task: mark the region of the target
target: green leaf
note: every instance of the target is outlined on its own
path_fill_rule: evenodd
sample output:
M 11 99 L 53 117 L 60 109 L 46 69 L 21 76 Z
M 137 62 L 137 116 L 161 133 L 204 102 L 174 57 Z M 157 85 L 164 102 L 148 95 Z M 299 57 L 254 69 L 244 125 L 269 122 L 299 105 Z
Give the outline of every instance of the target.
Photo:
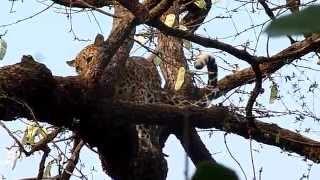
M 176 91 L 180 90 L 180 88 L 181 88 L 183 84 L 185 79 L 185 75 L 186 71 L 184 67 L 180 67 L 178 72 L 177 79 L 175 85 L 175 87 L 174 87 Z
M 22 140 L 22 144 L 25 145 L 34 145 L 35 143 L 35 139 L 37 136 L 41 135 L 42 137 L 43 138 L 47 136 L 47 132 L 45 128 L 39 127 L 40 126 L 36 123 L 32 123 L 31 125 L 28 125 L 26 129 Z
M 175 15 L 173 14 L 168 14 L 166 17 L 164 24 L 168 26 L 168 27 L 172 27 L 174 25 L 175 21 Z
M 275 99 L 276 100 L 278 96 L 278 88 L 276 83 L 273 83 L 271 87 L 271 91 L 270 96 L 269 103 L 274 103 Z
M 213 163 L 203 161 L 198 164 L 197 167 L 196 171 L 192 178 L 192 180 L 237 180 L 239 179 L 234 171 L 220 164 L 211 164 Z
M 200 8 L 201 9 L 206 9 L 206 2 L 203 0 L 198 0 L 194 1 L 194 4 Z
M 320 32 L 320 25 L 319 21 L 320 17 L 320 6 L 309 6 L 309 7 L 299 12 L 281 17 L 273 21 L 266 27 L 265 32 L 269 34 L 269 36 L 293 35 L 296 34 L 304 34 Z
M 38 126 L 37 128 L 36 124 L 32 123 L 31 125 L 28 125 L 26 129 L 22 140 L 22 144 L 32 145 L 35 144 L 35 138 L 38 133 Z
M 7 48 L 7 44 L 4 40 L 0 38 L 0 60 L 4 60 L 3 59 L 6 53 Z

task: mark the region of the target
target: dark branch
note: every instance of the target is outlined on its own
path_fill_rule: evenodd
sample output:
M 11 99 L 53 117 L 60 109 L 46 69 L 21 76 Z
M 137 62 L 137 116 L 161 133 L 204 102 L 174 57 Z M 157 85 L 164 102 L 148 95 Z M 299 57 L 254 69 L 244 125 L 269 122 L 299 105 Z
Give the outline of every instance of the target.
M 119 103 L 121 104 L 116 104 L 100 106 L 100 116 L 91 119 L 90 124 L 86 124 L 87 129 L 95 129 L 98 131 L 105 126 L 108 126 L 108 122 L 106 119 L 112 117 L 113 122 L 125 118 L 128 122 L 133 123 L 141 124 L 165 125 L 178 130 L 183 128 L 185 121 L 184 117 L 186 113 L 190 114 L 188 119 L 190 126 L 201 128 L 214 128 L 229 132 L 248 138 L 248 134 L 247 121 L 245 116 L 240 115 L 226 109 L 226 107 L 214 107 L 209 109 L 205 109 L 196 107 L 184 107 L 184 108 L 167 105 L 158 105 L 154 104 L 138 105 L 127 103 Z M 320 143 L 296 133 L 282 128 L 274 124 L 270 124 L 259 121 L 255 119 L 256 130 L 251 134 L 251 138 L 262 143 L 279 147 L 279 148 L 299 154 L 315 162 L 320 161 Z M 106 107 L 105 112 L 101 113 L 101 107 Z M 97 127 L 95 122 L 99 123 L 99 127 Z M 152 116 L 146 116 L 146 114 L 152 114 Z M 99 119 L 105 119 L 104 123 Z
M 195 128 L 191 128 L 189 133 L 188 134 L 189 137 L 188 138 L 189 143 L 186 143 L 184 137 L 184 135 L 182 129 L 176 129 L 174 132 L 175 136 L 178 138 L 185 150 L 188 155 L 192 161 L 194 165 L 196 165 L 204 161 L 213 163 L 217 163 L 216 162 L 211 155 L 211 154 L 206 147 L 200 138 L 200 137 L 196 131 Z
M 153 20 L 145 23 L 149 25 L 156 28 L 166 35 L 174 36 L 176 37 L 185 39 L 193 42 L 208 48 L 213 48 L 222 50 L 234 56 L 251 64 L 255 62 L 256 57 L 250 54 L 246 51 L 244 50 L 240 50 L 236 48 L 231 45 L 209 38 L 206 38 L 199 35 L 194 34 L 190 32 L 185 31 L 178 29 L 171 28 L 167 26 L 162 22 L 159 20 Z
M 250 54 L 246 51 L 244 50 L 240 50 L 228 44 L 219 41 L 193 34 L 193 33 L 173 28 L 167 26 L 159 19 L 149 19 L 150 16 L 147 14 L 149 13 L 145 7 L 136 0 L 133 2 L 129 2 L 126 0 L 118 0 L 119 3 L 125 7 L 132 13 L 133 13 L 136 18 L 140 20 L 138 21 L 141 23 L 145 22 L 146 24 L 156 28 L 166 35 L 174 36 L 178 38 L 182 38 L 193 42 L 203 46 L 206 47 L 214 48 L 222 50 L 229 53 L 234 56 L 251 64 L 255 63 L 255 61 L 256 57 Z
M 252 113 L 252 109 L 257 98 L 261 91 L 262 85 L 262 74 L 259 65 L 259 63 L 255 63 L 257 64 L 252 65 L 252 68 L 254 72 L 256 77 L 255 86 L 251 94 L 247 103 L 247 105 L 245 109 L 246 111 L 246 115 L 248 122 L 248 127 L 250 128 L 254 128 L 255 126 L 254 121 L 254 117 Z
M 52 0 L 53 2 L 58 4 L 61 5 L 68 7 L 87 8 L 87 7 L 88 6 L 79 1 L 75 0 Z M 114 3 L 110 0 L 92 0 L 82 0 L 88 4 L 97 8 L 101 8 L 105 6 L 109 6 L 113 4 Z
M 92 84 L 93 85 L 97 85 L 97 80 L 102 77 L 101 76 L 102 73 L 107 66 L 111 60 L 111 59 L 116 53 L 120 56 L 121 55 L 125 55 L 126 57 L 126 54 L 121 53 L 117 53 L 117 51 L 124 41 L 135 27 L 137 25 L 137 21 L 131 16 L 127 16 L 125 17 L 123 16 L 117 25 L 113 29 L 111 33 L 108 38 L 103 44 L 100 57 L 101 58 L 99 62 L 92 70 L 92 74 L 90 78 L 89 78 Z
M 305 55 L 312 52 L 320 46 L 320 35 L 313 35 L 300 42 L 297 42 L 280 52 L 274 55 L 269 58 L 261 58 L 260 64 L 260 68 L 263 78 L 275 72 L 284 66 Z M 255 73 L 252 68 L 247 68 L 242 70 L 241 70 L 234 73 L 226 76 L 218 81 L 218 86 L 220 91 L 227 92 L 237 87 L 254 82 L 255 77 Z
M 39 166 L 39 170 L 38 173 L 37 180 L 43 179 L 43 175 L 45 168 L 45 162 L 47 157 L 48 157 L 50 150 L 48 146 L 46 146 L 42 149 L 43 153 Z
M 68 158 L 68 162 L 61 176 L 61 178 L 62 180 L 66 180 L 70 179 L 70 177 L 76 166 L 78 162 L 80 154 L 80 152 L 84 144 L 84 141 L 79 139 L 75 139 L 74 142 L 72 150 L 72 154 L 70 158 L 69 160 Z
M 175 0 L 161 0 L 155 7 L 151 9 L 149 15 L 149 19 L 156 19 L 160 18 L 161 15 L 169 9 L 172 5 L 174 1 Z

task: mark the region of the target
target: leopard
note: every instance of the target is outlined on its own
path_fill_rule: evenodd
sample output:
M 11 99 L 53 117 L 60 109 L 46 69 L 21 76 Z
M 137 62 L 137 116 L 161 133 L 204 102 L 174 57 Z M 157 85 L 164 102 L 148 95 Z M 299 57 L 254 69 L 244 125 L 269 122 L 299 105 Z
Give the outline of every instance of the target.
M 115 92 L 112 98 L 114 101 L 135 103 L 138 104 L 166 104 L 180 107 L 189 105 L 200 106 L 198 102 L 193 102 L 186 100 L 184 96 L 177 95 L 171 92 L 166 92 L 161 86 L 161 77 L 157 68 L 152 59 L 138 56 L 130 56 L 126 61 L 124 67 L 118 72 L 119 74 L 116 84 L 114 88 Z M 98 34 L 95 38 L 94 43 L 88 45 L 80 51 L 74 59 L 66 62 L 69 66 L 73 67 L 81 78 L 85 79 L 89 77 L 90 72 L 99 59 L 98 57 L 101 52 L 102 45 L 104 41 L 104 35 Z M 135 127 L 138 138 L 138 154 L 158 154 L 162 154 L 162 145 L 159 139 L 162 128 L 163 127 L 138 124 Z M 211 68 L 210 63 L 212 63 L 216 70 L 216 65 L 212 56 L 204 55 L 198 58 L 197 66 L 198 70 L 202 68 L 206 65 Z M 215 78 L 217 74 L 215 74 L 214 78 L 209 78 L 210 82 L 216 82 Z M 158 169 L 149 169 L 148 173 L 154 173 Z M 147 169 L 153 166 L 145 162 Z M 161 167 L 167 168 L 166 165 Z M 206 60 L 211 59 L 213 60 Z
M 160 104 L 158 103 L 173 105 L 181 107 L 186 105 L 195 104 L 186 99 L 185 101 L 183 96 L 177 95 L 172 92 L 166 92 L 161 86 L 161 77 L 157 68 L 154 63 L 153 59 L 136 56 L 132 56 L 127 59 L 125 66 L 119 73 L 119 77 L 115 89 L 115 93 L 113 99 L 117 101 L 124 101 L 136 103 L 141 104 Z M 104 39 L 103 35 L 98 34 L 95 39 L 94 43 L 87 46 L 81 50 L 73 60 L 65 62 L 70 66 L 74 68 L 80 77 L 84 78 L 84 79 L 88 78 L 88 75 L 96 63 L 98 54 Z
M 119 73 L 119 77 L 115 89 L 115 93 L 113 99 L 120 101 L 129 101 L 135 103 L 153 103 L 160 102 L 159 96 L 155 95 L 161 91 L 161 79 L 158 73 L 156 68 L 151 61 L 139 56 L 132 56 L 127 59 L 125 66 Z M 77 73 L 83 78 L 87 78 L 90 72 L 92 67 L 96 64 L 98 54 L 104 39 L 103 35 L 98 34 L 95 39 L 94 43 L 87 46 L 81 50 L 73 60 L 67 62 L 68 65 L 75 68 Z
M 126 60 L 125 65 L 121 70 L 114 88 L 115 92 L 112 98 L 114 102 L 127 102 L 139 104 L 149 104 L 160 103 L 164 96 L 161 92 L 161 78 L 157 70 L 156 66 L 154 66 L 153 62 L 142 57 L 132 56 Z M 156 156 L 164 156 L 159 140 L 159 135 L 161 131 L 161 127 L 152 125 L 148 125 L 136 124 L 135 128 L 138 141 L 138 147 L 137 157 Z M 65 63 L 74 68 L 80 77 L 84 79 L 88 78 L 93 66 L 97 63 L 99 54 L 101 50 L 104 39 L 104 35 L 98 34 L 93 43 L 88 45 L 80 51 L 74 59 Z M 167 168 L 166 162 L 162 162 L 161 167 L 153 167 L 152 161 L 143 162 L 142 158 L 132 165 L 134 166 L 143 166 L 145 167 L 136 169 L 146 169 L 147 173 L 142 171 L 137 173 L 144 174 L 142 177 L 146 177 L 145 179 L 149 179 L 145 174 L 150 173 L 157 173 L 158 168 Z M 159 179 L 166 179 L 160 175 L 159 175 Z M 137 164 L 142 162 L 142 165 Z M 160 160 L 165 161 L 164 158 Z

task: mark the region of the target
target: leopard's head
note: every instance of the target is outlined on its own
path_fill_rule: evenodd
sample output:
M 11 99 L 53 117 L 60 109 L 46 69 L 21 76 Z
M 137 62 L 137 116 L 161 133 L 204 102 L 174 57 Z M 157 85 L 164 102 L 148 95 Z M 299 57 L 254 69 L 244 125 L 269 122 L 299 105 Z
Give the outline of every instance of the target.
M 74 60 L 69 61 L 65 62 L 70 66 L 75 68 L 77 73 L 81 75 L 85 75 L 89 72 L 90 68 L 91 67 L 97 62 L 98 58 L 98 54 L 101 47 L 104 41 L 104 39 L 103 35 L 99 34 L 95 37 L 95 39 L 94 43 L 87 46 L 81 51 L 77 55 Z

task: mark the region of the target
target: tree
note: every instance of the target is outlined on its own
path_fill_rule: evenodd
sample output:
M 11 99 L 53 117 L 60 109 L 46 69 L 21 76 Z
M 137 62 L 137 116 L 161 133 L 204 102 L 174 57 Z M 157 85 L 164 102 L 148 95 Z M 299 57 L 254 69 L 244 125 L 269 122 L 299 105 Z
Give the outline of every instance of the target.
M 181 142 L 189 156 L 196 165 L 205 160 L 213 164 L 217 163 L 212 157 L 199 137 L 195 128 L 207 129 L 214 128 L 238 135 L 297 153 L 316 163 L 319 159 L 319 142 L 305 137 L 298 133 L 259 120 L 258 116 L 269 117 L 282 113 L 266 110 L 255 100 L 263 93 L 262 84 L 266 78 L 272 83 L 272 101 L 278 98 L 279 88 L 273 76 L 275 72 L 289 64 L 296 65 L 295 60 L 303 56 L 316 51 L 320 43 L 320 36 L 315 34 L 296 42 L 294 38 L 287 36 L 293 44 L 271 56 L 256 55 L 255 51 L 250 49 L 250 44 L 242 43 L 244 47 L 237 47 L 233 44 L 228 44 L 216 39 L 207 38 L 194 33 L 204 21 L 211 9 L 212 4 L 210 0 L 192 2 L 192 1 L 149 0 L 144 2 L 119 0 L 117 1 L 53 0 L 53 2 L 72 9 L 77 8 L 90 8 L 105 14 L 111 15 L 97 8 L 108 6 L 114 7 L 114 21 L 112 31 L 106 40 L 102 42 L 100 51 L 93 66 L 89 67 L 88 74 L 70 77 L 63 77 L 53 76 L 48 68 L 36 61 L 30 56 L 23 55 L 20 63 L 0 68 L 1 97 L 0 106 L 0 118 L 4 121 L 12 121 L 18 118 L 26 118 L 36 122 L 30 131 L 42 132 L 44 137 L 38 143 L 26 142 L 21 142 L 8 130 L 24 154 L 29 155 L 36 151 L 43 151 L 43 158 L 39 167 L 38 179 L 41 179 L 44 173 L 45 161 L 50 151 L 49 143 L 66 129 L 71 130 L 73 134 L 72 161 L 63 167 L 58 178 L 63 179 L 68 179 L 77 162 L 80 149 L 85 143 L 90 147 L 96 147 L 103 166 L 107 174 L 116 179 L 165 179 L 167 168 L 161 149 L 169 134 L 174 134 Z M 143 32 L 157 47 L 152 51 L 152 45 L 139 44 L 155 54 L 148 58 L 152 60 L 161 60 L 160 68 L 166 80 L 166 85 L 157 96 L 163 94 L 170 99 L 179 97 L 178 101 L 189 102 L 181 106 L 164 100 L 159 103 L 137 103 L 129 99 L 120 101 L 114 96 L 118 82 L 132 47 L 132 35 L 137 25 L 146 24 L 150 33 Z M 183 44 L 187 46 L 188 41 L 209 48 L 213 48 L 234 56 L 236 60 L 248 63 L 250 67 L 235 70 L 218 81 L 219 96 L 227 95 L 225 99 L 235 93 L 245 93 L 237 96 L 247 100 L 245 107 L 235 107 L 222 101 L 219 105 L 208 108 L 191 105 L 213 92 L 210 88 L 197 88 L 193 80 L 197 77 L 190 73 L 183 76 L 184 81 L 182 86 L 179 90 L 175 90 L 180 66 L 189 69 L 189 65 L 183 50 Z M 146 150 L 141 146 L 139 132 L 136 128 L 136 124 L 142 124 L 150 127 L 161 126 L 161 134 L 154 135 L 159 141 L 159 146 Z M 318 118 L 312 112 L 306 111 L 302 112 L 288 110 L 287 114 L 298 117 L 300 121 L 307 117 Z M 271 20 L 275 18 L 273 11 L 265 1 L 258 1 Z M 236 91 L 240 86 L 254 83 L 254 87 L 251 93 Z M 47 132 L 37 124 L 43 122 L 56 126 Z M 315 81 L 309 87 L 311 94 L 318 87 Z M 27 143 L 31 144 L 31 150 L 27 151 L 24 147 Z M 284 76 L 288 82 L 296 76 Z M 304 103 L 303 98 L 301 94 L 299 102 Z M 172 24 L 168 22 L 169 17 L 173 18 Z M 187 29 L 179 27 L 182 23 Z M 27 140 L 34 137 L 26 135 Z

